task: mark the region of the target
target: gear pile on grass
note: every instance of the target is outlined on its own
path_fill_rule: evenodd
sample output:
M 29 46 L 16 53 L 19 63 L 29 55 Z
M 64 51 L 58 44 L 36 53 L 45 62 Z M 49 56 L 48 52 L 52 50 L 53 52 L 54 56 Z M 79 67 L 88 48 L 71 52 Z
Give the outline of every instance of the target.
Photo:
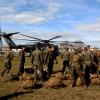
M 24 89 L 32 89 L 36 87 L 36 83 L 32 78 L 30 74 L 24 73 L 22 76 L 22 83 L 21 87 Z
M 58 88 L 64 86 L 63 82 L 62 78 L 63 80 L 62 75 L 63 74 L 59 73 L 57 74 L 53 77 L 52 77 L 47 81 L 45 85 L 46 85 L 46 88 Z
M 100 75 L 94 74 L 90 74 L 91 81 L 91 85 L 100 85 Z

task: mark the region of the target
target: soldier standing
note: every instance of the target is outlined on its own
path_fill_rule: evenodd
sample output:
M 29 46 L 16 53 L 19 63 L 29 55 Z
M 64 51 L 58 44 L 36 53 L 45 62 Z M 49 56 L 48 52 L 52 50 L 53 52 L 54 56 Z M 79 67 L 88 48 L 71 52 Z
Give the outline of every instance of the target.
M 12 65 L 11 60 L 12 62 L 13 56 L 13 55 L 11 51 L 11 47 L 10 49 L 9 47 L 5 53 L 4 58 L 4 67 L 5 67 L 2 73 L 2 77 L 3 76 L 5 72 L 9 73 L 11 69 Z
M 82 67 L 82 63 L 83 59 L 81 55 L 80 56 L 80 52 L 79 54 L 77 49 L 74 49 L 72 54 L 71 57 L 70 61 L 72 68 L 72 86 L 73 88 L 76 84 L 76 81 L 79 76 L 81 80 L 84 85 L 85 85 L 85 81 Z
M 97 53 L 97 51 L 94 47 L 94 50 L 92 52 L 93 57 L 93 61 L 91 69 L 91 73 L 94 74 L 96 74 L 98 71 L 98 67 L 99 63 Z
M 50 77 L 52 73 L 53 69 L 54 62 L 55 60 L 57 65 L 58 62 L 56 56 L 55 50 L 53 46 L 51 45 L 49 45 L 49 47 L 46 53 L 45 58 L 45 63 L 47 67 L 48 78 L 49 77 Z
M 46 48 L 44 50 L 44 55 L 43 53 L 44 58 L 43 56 L 44 60 L 44 68 L 46 71 L 47 72 L 48 72 L 47 61 L 46 62 L 47 58 L 47 55 L 50 49 L 50 45 L 48 44 Z
M 66 66 L 68 70 L 69 68 L 70 55 L 69 48 L 65 47 L 67 48 L 64 48 L 64 50 L 61 55 L 61 57 L 63 60 L 63 66 L 62 73 L 64 74 L 66 68 Z
M 90 77 L 91 67 L 93 63 L 93 56 L 90 51 L 89 51 L 87 47 L 84 47 L 83 56 L 84 64 L 83 65 L 83 69 L 85 72 L 85 79 L 87 86 L 90 84 Z
M 17 75 L 22 75 L 24 73 L 24 69 L 25 57 L 25 47 L 24 47 L 20 50 L 19 55 L 19 70 Z
M 42 76 L 42 70 L 43 72 L 42 63 L 42 54 L 40 50 L 39 50 L 37 46 L 36 49 L 32 52 L 31 57 L 31 62 L 33 66 L 34 70 L 34 73 L 35 81 L 37 81 L 38 75 L 38 70 L 40 75 L 41 81 L 43 79 Z

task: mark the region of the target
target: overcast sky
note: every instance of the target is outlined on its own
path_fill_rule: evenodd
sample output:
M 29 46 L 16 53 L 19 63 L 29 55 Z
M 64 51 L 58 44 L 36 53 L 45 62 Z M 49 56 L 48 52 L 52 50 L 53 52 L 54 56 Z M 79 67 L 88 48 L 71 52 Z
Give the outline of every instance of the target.
M 50 38 L 57 35 L 61 35 L 63 36 L 63 40 L 76 40 L 89 41 L 93 41 L 97 40 L 97 43 L 100 43 L 100 0 L 0 0 L 0 24 L 2 28 L 2 31 L 8 32 L 12 32 L 19 31 L 24 34 L 32 35 L 36 37 L 43 38 Z

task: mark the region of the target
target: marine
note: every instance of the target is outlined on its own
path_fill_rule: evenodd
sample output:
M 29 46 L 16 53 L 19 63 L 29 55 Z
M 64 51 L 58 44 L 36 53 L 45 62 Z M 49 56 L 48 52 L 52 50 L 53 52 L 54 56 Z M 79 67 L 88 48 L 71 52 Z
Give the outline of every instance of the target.
M 50 44 L 46 52 L 45 57 L 45 64 L 47 67 L 48 78 L 52 76 L 51 75 L 53 71 L 54 60 L 56 63 L 57 64 L 58 63 L 55 51 L 55 48 L 51 45 Z
M 5 72 L 9 73 L 11 69 L 12 65 L 11 61 L 13 60 L 13 53 L 11 52 L 11 48 L 7 48 L 7 51 L 5 52 L 4 59 L 4 69 L 2 73 L 2 77 L 3 76 Z
M 31 57 L 31 62 L 33 66 L 34 72 L 34 77 L 36 82 L 38 79 L 38 73 L 40 75 L 41 81 L 43 79 L 42 76 L 43 67 L 42 66 L 42 54 L 40 50 L 39 50 L 37 46 L 36 49 L 32 52 Z
M 76 81 L 79 76 L 81 80 L 84 86 L 85 85 L 86 85 L 83 71 L 82 67 L 82 63 L 83 59 L 81 55 L 80 54 L 79 52 L 78 54 L 78 50 L 74 48 L 73 50 L 73 54 L 72 52 L 70 62 L 71 63 L 72 71 L 72 86 L 73 88 L 76 84 Z
M 19 55 L 19 70 L 17 74 L 18 76 L 23 74 L 24 73 L 24 69 L 25 57 L 25 47 L 24 47 L 20 50 Z
M 67 71 L 71 68 L 69 68 L 70 66 L 69 65 L 70 59 L 70 55 L 69 48 L 65 47 L 67 48 L 64 48 L 62 54 L 61 53 L 61 57 L 63 60 L 63 66 L 62 73 L 65 77 L 65 73 L 67 73 L 64 71 Z M 68 70 L 66 70 L 66 69 L 67 69 Z
M 85 76 L 86 85 L 89 86 L 91 82 L 90 83 L 90 79 L 91 67 L 93 63 L 93 56 L 91 52 L 89 51 L 87 47 L 84 47 L 84 49 L 82 53 L 83 54 L 83 58 L 84 64 L 83 65 L 83 69 L 85 73 L 85 75 L 84 78 Z

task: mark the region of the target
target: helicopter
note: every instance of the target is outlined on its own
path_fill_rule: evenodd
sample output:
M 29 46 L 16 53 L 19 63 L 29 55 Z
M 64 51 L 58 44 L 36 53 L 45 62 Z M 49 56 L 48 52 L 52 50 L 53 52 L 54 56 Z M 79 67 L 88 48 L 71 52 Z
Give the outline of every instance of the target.
M 62 37 L 60 36 L 56 36 L 47 40 L 45 40 L 41 39 L 26 35 L 19 33 L 21 32 L 8 33 L 8 34 L 5 32 L 1 32 L 1 28 L 0 31 L 0 49 L 2 49 L 2 45 L 3 46 L 1 37 L 4 38 L 4 39 L 8 46 L 12 49 L 22 49 L 20 48 L 25 47 L 25 52 L 31 53 L 34 49 L 35 50 L 36 47 L 38 46 L 39 49 L 45 49 L 48 45 L 52 45 L 55 49 L 56 53 L 58 54 L 59 51 L 58 46 L 58 45 L 51 44 L 57 42 L 52 40 L 54 40 L 54 39 Z M 31 44 L 17 45 L 15 44 L 13 40 L 12 40 L 12 36 L 16 34 L 18 34 L 22 36 L 30 38 L 30 39 L 25 39 L 21 38 L 23 39 L 13 38 L 13 39 L 20 40 L 21 40 L 24 41 L 22 40 L 30 41 L 33 43 Z M 31 38 L 33 40 L 30 40 Z

